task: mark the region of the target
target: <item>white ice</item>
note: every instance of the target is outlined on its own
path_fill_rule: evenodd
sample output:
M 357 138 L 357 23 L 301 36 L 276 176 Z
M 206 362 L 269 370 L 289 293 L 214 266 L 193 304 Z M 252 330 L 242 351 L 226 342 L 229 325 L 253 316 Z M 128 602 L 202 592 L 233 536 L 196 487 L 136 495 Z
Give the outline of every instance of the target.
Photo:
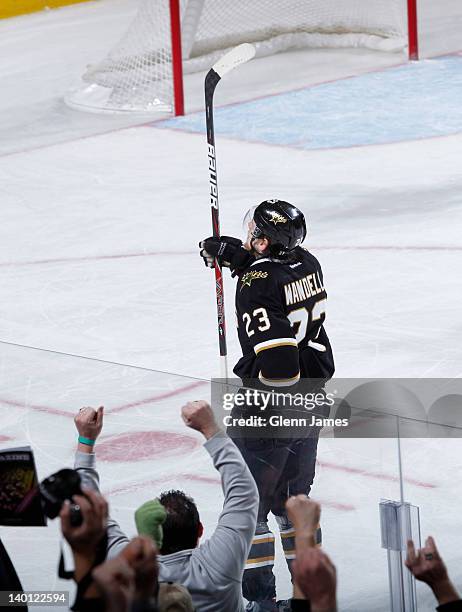
M 197 436 L 185 430 L 178 415 L 182 401 L 210 394 L 205 381 L 218 373 L 214 282 L 196 254 L 197 241 L 210 233 L 204 136 L 160 129 L 132 119 L 82 114 L 66 107 L 61 98 L 90 62 L 100 58 L 118 38 L 136 9 L 126 0 L 105 0 L 0 22 L 0 192 L 2 200 L 0 235 L 1 341 L 145 368 L 137 369 L 2 344 L 0 407 L 0 446 L 33 445 L 41 477 L 72 461 L 74 433 L 70 415 L 83 404 L 104 404 L 108 410 L 105 434 L 118 443 L 119 454 L 101 462 L 103 491 L 110 494 L 112 511 L 129 533 L 134 533 L 133 509 L 161 488 L 184 487 L 197 499 L 209 534 L 218 514 L 218 483 Z M 241 218 L 249 206 L 268 197 L 281 196 L 305 209 L 310 227 L 308 246 L 322 261 L 329 297 L 327 329 L 334 347 L 339 377 L 460 377 L 461 371 L 461 173 L 462 135 L 448 137 L 350 149 L 304 151 L 222 138 L 217 142 L 222 230 L 229 234 L 241 233 Z M 386 554 L 380 547 L 378 504 L 381 498 L 399 499 L 396 441 L 336 440 L 325 438 L 320 442 L 318 475 L 313 492 L 322 502 L 325 549 L 338 565 L 340 610 L 388 610 Z M 421 507 L 423 536 L 434 534 L 454 576 L 462 587 L 460 566 L 459 493 L 460 445 L 457 440 L 404 440 L 405 498 Z M 237 102 L 402 63 L 405 57 L 361 50 L 292 52 L 251 62 L 219 85 L 216 103 Z M 42 530 L 0 530 L 27 588 L 56 588 L 57 524 Z M 438 15 L 429 0 L 421 4 L 424 56 L 458 51 L 462 17 L 455 1 L 438 2 Z M 230 363 L 240 355 L 234 328 L 233 281 L 225 278 Z M 189 111 L 202 108 L 202 75 L 190 75 L 185 83 Z M 277 565 L 280 597 L 290 596 L 287 573 L 280 558 Z M 422 611 L 434 609 L 426 589 L 418 589 Z M 155 431 L 157 436 L 138 438 L 138 433 Z M 134 456 L 142 439 L 142 457 Z

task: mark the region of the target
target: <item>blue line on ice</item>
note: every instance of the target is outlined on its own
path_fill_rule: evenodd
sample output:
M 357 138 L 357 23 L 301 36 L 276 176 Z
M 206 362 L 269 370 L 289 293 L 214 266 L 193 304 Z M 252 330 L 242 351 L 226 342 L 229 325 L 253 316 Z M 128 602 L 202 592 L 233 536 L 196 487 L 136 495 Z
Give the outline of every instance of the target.
M 376 144 L 447 135 L 462 131 L 462 55 L 456 55 L 408 64 L 395 68 L 337 81 L 244 103 L 215 109 L 215 133 L 234 138 L 309 149 L 341 147 Z M 192 132 L 205 132 L 205 118 L 203 112 L 154 124 L 158 127 L 176 128 Z

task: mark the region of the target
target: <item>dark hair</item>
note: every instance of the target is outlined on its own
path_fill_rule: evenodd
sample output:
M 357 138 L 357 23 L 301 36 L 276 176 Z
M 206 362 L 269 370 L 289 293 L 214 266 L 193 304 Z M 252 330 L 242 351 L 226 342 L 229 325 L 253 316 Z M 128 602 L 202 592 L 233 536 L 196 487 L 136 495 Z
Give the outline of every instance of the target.
M 199 514 L 196 506 L 194 500 L 181 491 L 177 490 L 170 490 L 161 494 L 159 500 L 167 512 L 167 516 L 163 526 L 163 543 L 160 551 L 162 555 L 174 553 L 179 551 L 196 547 L 199 533 L 199 527 L 200 523 Z

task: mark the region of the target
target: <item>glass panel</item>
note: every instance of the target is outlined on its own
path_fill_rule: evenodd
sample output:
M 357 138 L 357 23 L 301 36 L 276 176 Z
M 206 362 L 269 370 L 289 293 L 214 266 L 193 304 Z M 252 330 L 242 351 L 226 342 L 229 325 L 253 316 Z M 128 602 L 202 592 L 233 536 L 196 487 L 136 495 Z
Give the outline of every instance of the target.
M 460 586 L 462 575 L 460 560 L 459 517 L 462 499 L 462 490 L 460 484 L 460 475 L 462 471 L 462 381 L 458 379 L 431 379 L 424 381 L 414 381 L 416 392 L 420 392 L 420 396 L 426 415 L 427 422 L 420 424 L 419 429 L 425 427 L 426 435 L 413 438 L 402 437 L 401 445 L 404 496 L 405 500 L 420 507 L 421 536 L 422 546 L 429 535 L 433 536 L 439 551 L 445 562 L 450 576 L 455 584 Z M 429 588 L 424 583 L 417 583 L 417 594 L 419 610 L 435 609 L 437 603 Z
M 63 467 L 72 467 L 77 437 L 73 418 L 80 407 L 105 405 L 104 429 L 96 449 L 102 492 L 109 498 L 111 513 L 130 537 L 136 534 L 133 513 L 143 502 L 170 488 L 182 488 L 196 500 L 208 538 L 214 529 L 223 501 L 219 477 L 202 445 L 201 435 L 185 427 L 180 415 L 180 408 L 187 400 L 211 397 L 210 381 L 189 378 L 165 373 L 4 344 L 0 344 L 0 449 L 30 445 L 34 451 L 40 479 Z M 339 585 L 339 606 L 341 610 L 387 610 L 388 604 L 387 552 L 381 548 L 379 504 L 382 499 L 400 499 L 397 442 L 394 438 L 364 438 L 359 428 L 355 438 L 326 426 L 319 442 L 317 471 L 311 495 L 322 504 L 323 547 L 337 566 Z M 13 559 L 25 589 L 72 589 L 70 584 L 55 578 L 59 549 L 59 521 L 50 521 L 48 528 L 2 528 L 1 536 Z M 422 463 L 413 470 L 408 465 L 403 484 L 413 492 L 411 502 L 420 504 L 422 496 L 434 493 L 435 475 L 421 474 Z M 278 599 L 291 597 L 292 589 L 279 538 L 276 538 L 276 568 Z M 276 521 L 271 517 L 269 523 L 274 533 L 278 532 Z

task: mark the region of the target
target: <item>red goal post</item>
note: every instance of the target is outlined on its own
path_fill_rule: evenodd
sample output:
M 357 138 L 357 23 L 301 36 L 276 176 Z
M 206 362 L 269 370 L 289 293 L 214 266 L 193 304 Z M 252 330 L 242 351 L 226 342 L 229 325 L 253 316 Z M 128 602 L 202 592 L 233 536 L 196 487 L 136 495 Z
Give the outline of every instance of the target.
M 415 61 L 419 59 L 418 31 L 418 27 L 417 4 L 418 0 L 407 0 L 407 10 L 408 38 L 408 56 L 410 60 Z
M 183 76 L 183 65 L 181 41 L 181 27 L 180 4 L 180 0 L 169 0 L 171 28 L 172 62 L 173 93 L 174 99 L 174 115 L 179 116 L 184 115 L 184 99 Z

